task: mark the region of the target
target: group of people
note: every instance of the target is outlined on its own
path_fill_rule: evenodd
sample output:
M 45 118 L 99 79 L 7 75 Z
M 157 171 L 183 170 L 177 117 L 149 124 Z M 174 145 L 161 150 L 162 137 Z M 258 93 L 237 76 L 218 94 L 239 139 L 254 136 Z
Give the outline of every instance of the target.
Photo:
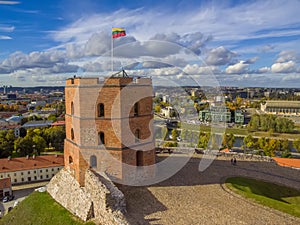
M 236 165 L 237 162 L 236 157 L 232 157 L 234 158 L 231 158 L 231 163 L 232 165 Z

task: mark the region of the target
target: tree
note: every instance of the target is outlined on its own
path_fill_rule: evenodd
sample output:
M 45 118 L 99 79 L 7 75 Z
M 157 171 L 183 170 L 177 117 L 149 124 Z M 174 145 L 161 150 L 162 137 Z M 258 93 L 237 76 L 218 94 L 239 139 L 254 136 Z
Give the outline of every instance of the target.
M 179 136 L 178 130 L 177 129 L 173 129 L 172 132 L 172 139 L 173 141 L 177 141 L 177 137 Z
M 254 149 L 257 145 L 255 138 L 251 135 L 249 135 L 243 138 L 245 139 L 243 140 L 245 145 L 246 145 L 246 147 L 250 149 Z
M 293 147 L 298 151 L 296 152 L 300 152 L 300 139 L 297 139 L 293 141 Z
M 208 133 L 200 132 L 198 140 L 198 144 L 197 146 L 198 148 L 202 148 L 207 149 L 208 144 L 210 137 L 210 133 Z
M 156 106 L 155 104 L 154 110 L 156 113 L 160 113 L 161 109 L 161 106 L 157 104 Z
M 56 127 L 51 127 L 46 129 L 43 134 L 44 138 L 48 146 L 51 142 L 51 145 L 57 150 L 62 151 L 63 149 L 64 140 L 66 136 L 65 131 L 65 129 L 61 127 L 55 126 Z
M 14 148 L 17 154 L 21 157 L 29 155 L 33 153 L 33 146 L 34 144 L 31 137 L 27 136 L 23 138 L 21 137 L 17 138 L 14 142 Z
M 279 147 L 280 143 L 275 139 L 269 139 L 267 142 L 266 147 L 265 145 L 264 152 L 266 156 L 268 156 L 273 157 L 275 155 L 275 151 L 279 149 Z
M 257 142 L 259 149 L 263 149 L 262 150 L 265 148 L 266 144 L 266 138 L 264 137 L 260 137 Z
M 255 130 L 258 130 L 260 126 L 260 116 L 257 114 L 256 114 L 252 116 L 250 121 L 249 123 L 249 127 Z
M 233 147 L 235 139 L 235 137 L 232 133 L 228 134 L 225 133 L 223 136 L 222 145 L 225 149 L 226 147 L 230 149 Z
M 46 146 L 46 142 L 43 137 L 36 135 L 32 138 L 33 146 L 33 153 L 36 153 L 34 152 L 35 150 L 37 154 L 40 155 L 40 152 L 44 150 L 45 149 L 47 145 Z
M 47 120 L 52 120 L 50 121 L 56 122 L 57 120 L 57 119 L 56 115 L 52 114 L 48 116 Z
M 280 140 L 279 144 L 280 142 L 280 151 L 290 151 L 290 148 L 288 139 L 282 139 L 284 140 Z

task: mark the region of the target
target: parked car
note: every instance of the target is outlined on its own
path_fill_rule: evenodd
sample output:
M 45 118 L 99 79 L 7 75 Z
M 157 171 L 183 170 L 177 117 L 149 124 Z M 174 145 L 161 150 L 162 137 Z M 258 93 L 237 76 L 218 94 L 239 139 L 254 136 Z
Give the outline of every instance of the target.
M 10 196 L 5 196 L 2 201 L 4 203 L 8 202 L 14 199 L 14 196 L 12 195 Z

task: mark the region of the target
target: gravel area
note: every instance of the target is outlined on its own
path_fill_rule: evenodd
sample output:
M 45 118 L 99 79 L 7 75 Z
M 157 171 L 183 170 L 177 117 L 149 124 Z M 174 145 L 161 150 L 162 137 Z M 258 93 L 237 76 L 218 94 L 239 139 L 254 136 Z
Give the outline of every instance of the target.
M 198 166 L 202 156 L 196 155 L 178 173 L 169 179 L 158 184 L 147 187 L 136 187 L 122 186 L 120 187 L 126 197 L 127 203 L 127 218 L 133 225 L 144 224 L 184 225 L 195 224 L 272 224 L 300 224 L 300 219 L 267 207 L 262 206 L 235 194 L 228 190 L 223 183 L 226 177 L 235 176 L 246 176 L 273 182 L 300 189 L 300 170 L 296 170 L 278 166 L 274 163 L 250 161 L 238 161 L 236 166 L 230 165 L 230 158 L 220 157 L 214 161 L 210 167 L 203 172 L 198 172 Z M 159 155 L 158 160 L 162 160 L 166 155 Z

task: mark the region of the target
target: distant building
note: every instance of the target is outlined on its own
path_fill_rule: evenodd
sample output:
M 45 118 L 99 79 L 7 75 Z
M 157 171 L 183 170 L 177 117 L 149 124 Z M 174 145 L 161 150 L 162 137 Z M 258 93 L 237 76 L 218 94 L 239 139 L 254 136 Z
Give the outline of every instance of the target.
M 170 118 L 175 117 L 176 113 L 174 108 L 170 106 L 166 106 L 168 107 L 161 109 L 161 115 L 167 118 Z
M 262 103 L 261 106 L 261 110 L 266 113 L 275 114 L 284 114 L 295 115 L 299 115 L 300 113 L 300 101 L 266 101 L 266 103 Z
M 244 124 L 245 122 L 245 116 L 243 112 L 244 111 L 239 110 L 235 110 L 234 113 L 234 122 L 237 124 Z
M 0 179 L 5 178 L 10 179 L 12 184 L 18 184 L 50 180 L 60 169 L 64 167 L 64 160 L 63 155 L 50 155 L 48 156 L 25 157 L 15 158 L 10 158 L 0 159 Z
M 11 178 L 7 177 L 9 178 L 6 178 L 0 179 L 0 199 L 4 199 L 2 198 L 6 196 L 11 196 L 12 194 L 11 182 Z
M 199 113 L 199 118 L 201 122 L 224 122 L 228 123 L 231 122 L 231 114 L 230 110 L 226 107 L 220 107 L 216 106 L 214 107 L 210 107 L 210 109 L 201 110 Z
M 48 120 L 44 121 L 45 120 L 40 120 L 38 121 L 30 121 L 26 123 L 21 127 L 23 127 L 27 129 L 30 128 L 34 128 L 49 127 L 51 126 L 53 122 L 52 120 Z
M 239 124 L 244 124 L 245 120 L 245 116 L 244 113 L 240 110 L 236 110 L 232 112 L 230 110 L 228 107 L 219 107 L 215 106 L 217 107 L 210 107 L 210 109 L 207 109 L 199 111 L 199 120 L 202 122 L 224 122 L 228 123 L 233 122 Z

